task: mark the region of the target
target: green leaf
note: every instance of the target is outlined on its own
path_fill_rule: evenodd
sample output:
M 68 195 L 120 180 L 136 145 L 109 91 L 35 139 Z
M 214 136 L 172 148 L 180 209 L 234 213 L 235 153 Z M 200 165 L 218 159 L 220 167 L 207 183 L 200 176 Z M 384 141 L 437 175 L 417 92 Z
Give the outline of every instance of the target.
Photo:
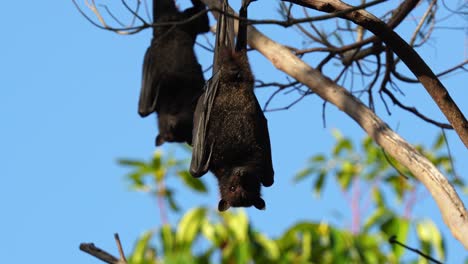
M 357 170 L 358 172 L 360 170 L 356 167 L 359 165 L 355 165 L 349 161 L 345 160 L 343 163 L 341 170 L 337 172 L 337 179 L 343 189 L 346 190 L 348 189 L 352 180 L 356 174 Z
M 245 242 L 247 241 L 248 231 L 248 219 L 246 214 L 244 210 L 238 210 L 236 214 L 230 213 L 232 214 L 229 214 L 223 213 L 223 217 L 227 223 L 229 228 L 234 234 L 237 240 L 241 242 Z
M 236 258 L 235 258 L 237 263 L 248 263 L 249 258 L 250 260 L 250 255 L 249 244 L 251 243 L 237 243 L 235 248 L 235 252 Z
M 344 138 L 341 132 L 337 129 L 333 129 L 332 132 L 332 136 L 338 141 L 342 140 Z
M 351 151 L 353 148 L 351 141 L 348 139 L 342 139 L 338 141 L 338 142 L 334 147 L 332 152 L 335 157 L 341 154 L 344 150 Z
M 318 176 L 318 177 L 315 181 L 313 189 L 314 189 L 314 193 L 318 196 L 320 196 L 321 191 L 324 183 L 327 172 L 325 170 L 321 170 Z
M 278 260 L 280 256 L 280 251 L 276 243 L 265 235 L 260 233 L 255 233 L 254 236 L 255 241 L 262 246 L 263 249 L 270 260 Z
M 406 219 L 394 217 L 392 217 L 381 226 L 381 229 L 387 236 L 389 238 L 393 236 L 396 236 L 397 240 L 403 243 L 405 243 L 408 235 L 409 225 L 409 221 Z M 403 254 L 405 249 L 402 247 L 398 245 L 392 244 L 392 248 L 394 253 L 398 260 L 402 255 Z
M 133 172 L 135 173 L 131 173 L 127 176 L 128 178 L 131 182 L 131 186 L 129 186 L 133 189 L 142 191 L 146 191 L 148 188 L 144 182 L 143 179 L 144 175 L 142 173 L 138 172 Z
M 394 217 L 394 214 L 384 207 L 380 207 L 374 211 L 371 215 L 372 216 L 368 217 L 363 226 L 362 233 L 367 233 L 373 227 L 377 225 L 380 225 L 392 217 Z
M 375 149 L 375 144 L 374 146 L 373 141 L 371 137 L 365 137 L 362 142 L 362 145 L 365 151 L 366 152 L 370 152 L 371 150 Z
M 158 171 L 161 167 L 162 152 L 160 151 L 156 151 L 153 156 L 153 158 L 151 164 L 152 168 L 156 171 Z
M 297 235 L 302 233 L 306 231 L 311 232 L 318 232 L 319 237 L 324 237 L 322 236 L 328 235 L 329 227 L 325 224 L 321 224 L 319 225 L 315 223 L 307 222 L 300 222 L 286 230 L 283 234 L 277 241 L 278 244 L 281 249 L 289 248 L 299 242 Z
M 170 225 L 169 224 L 165 224 L 161 227 L 160 234 L 163 247 L 163 251 L 166 255 L 174 250 L 174 234 Z
M 312 237 L 312 236 L 311 232 L 304 232 L 302 238 L 302 256 L 301 256 L 304 261 L 307 261 L 311 256 Z
M 326 158 L 325 156 L 321 154 L 318 154 L 314 156 L 309 160 L 313 163 L 317 163 L 320 164 L 324 162 L 325 160 L 326 162 Z
M 124 159 L 118 159 L 117 162 L 121 165 L 125 166 L 140 167 L 146 167 L 147 165 L 147 164 L 141 161 L 136 160 Z
M 215 246 L 219 246 L 221 242 L 216 233 L 216 229 L 215 229 L 214 225 L 209 222 L 208 219 L 205 219 L 202 224 L 201 227 L 201 231 L 204 237 Z
M 440 133 L 433 144 L 432 149 L 435 151 L 441 149 L 444 144 L 445 144 L 445 140 L 444 135 L 443 133 Z
M 397 195 L 398 201 L 402 201 L 404 193 L 412 188 L 411 187 L 407 179 L 406 179 L 400 175 L 393 174 L 386 178 L 385 181 L 389 183 L 393 188 Z
M 293 179 L 294 182 L 298 182 L 305 179 L 306 177 L 311 175 L 314 171 L 315 173 L 315 168 L 311 167 L 307 167 L 309 168 L 306 168 L 297 173 Z
M 443 240 L 441 235 L 440 232 L 432 221 L 428 220 L 423 220 L 425 221 L 418 222 L 416 227 L 417 233 L 418 236 L 421 241 L 433 246 L 437 254 L 438 258 L 443 259 L 441 260 L 445 259 L 445 250 Z
M 188 171 L 184 170 L 182 171 L 178 171 L 177 173 L 185 184 L 186 185 L 193 190 L 202 193 L 206 193 L 207 191 L 207 189 L 203 182 L 200 179 L 192 177 L 192 176 Z
M 174 198 L 173 192 L 174 193 L 171 189 L 166 189 L 165 192 L 164 196 L 165 196 L 168 202 L 171 209 L 177 212 L 181 211 L 180 210 L 180 208 L 176 202 Z
M 146 253 L 149 246 L 149 242 L 152 237 L 153 233 L 151 232 L 145 232 L 137 242 L 132 254 L 129 259 L 130 264 L 131 263 L 142 263 L 144 262 Z
M 195 208 L 186 213 L 179 222 L 177 229 L 176 236 L 176 240 L 177 244 L 183 246 L 181 247 L 189 248 L 193 242 L 200 228 L 206 214 L 206 208 Z
M 378 209 L 386 207 L 386 203 L 384 198 L 379 188 L 375 187 L 376 188 L 372 188 L 372 198 L 375 202 L 377 205 Z

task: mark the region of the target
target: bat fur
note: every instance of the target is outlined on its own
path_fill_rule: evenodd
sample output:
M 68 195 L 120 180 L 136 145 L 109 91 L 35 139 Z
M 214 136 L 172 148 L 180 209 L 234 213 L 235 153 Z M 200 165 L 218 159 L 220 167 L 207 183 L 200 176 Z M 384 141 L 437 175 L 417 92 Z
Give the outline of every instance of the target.
M 267 187 L 272 185 L 274 181 L 273 177 L 274 173 L 271 158 L 271 152 L 267 121 L 254 94 L 254 78 L 249 63 L 246 50 L 247 32 L 247 23 L 241 20 L 235 49 L 233 43 L 234 30 L 232 18 L 221 14 L 218 20 L 215 53 L 212 78 L 206 83 L 204 92 L 199 98 L 194 118 L 193 149 L 190 171 L 194 177 L 200 177 L 210 170 L 217 177 L 221 198 L 218 205 L 218 211 L 224 211 L 232 207 L 248 207 L 253 205 L 258 209 L 265 209 L 265 203 L 261 196 L 261 185 Z M 241 17 L 247 17 L 247 6 L 251 0 L 243 0 L 242 6 L 239 12 Z M 223 0 L 223 13 L 228 12 L 227 0 Z
M 190 21 L 179 25 L 158 26 L 153 28 L 153 37 L 150 46 L 147 50 L 144 58 L 142 82 L 139 101 L 138 112 L 141 117 L 145 117 L 157 111 L 159 134 L 156 138 L 157 147 L 165 142 L 185 142 L 192 144 L 193 116 L 198 98 L 202 92 L 205 81 L 201 67 L 197 60 L 193 48 L 196 36 L 209 30 L 209 23 L 207 14 L 205 13 Z M 190 18 L 205 9 L 205 5 L 200 0 L 192 0 L 193 7 L 187 9 L 180 13 L 173 0 L 155 0 L 153 8 L 154 23 L 167 22 L 179 22 Z

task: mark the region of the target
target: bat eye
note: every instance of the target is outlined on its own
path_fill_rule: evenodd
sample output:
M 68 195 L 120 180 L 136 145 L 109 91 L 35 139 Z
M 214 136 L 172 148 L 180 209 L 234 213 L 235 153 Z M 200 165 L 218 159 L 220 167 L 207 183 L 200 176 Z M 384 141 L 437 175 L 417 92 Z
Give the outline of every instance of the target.
M 228 189 L 232 192 L 235 192 L 236 189 L 235 186 L 232 186 Z

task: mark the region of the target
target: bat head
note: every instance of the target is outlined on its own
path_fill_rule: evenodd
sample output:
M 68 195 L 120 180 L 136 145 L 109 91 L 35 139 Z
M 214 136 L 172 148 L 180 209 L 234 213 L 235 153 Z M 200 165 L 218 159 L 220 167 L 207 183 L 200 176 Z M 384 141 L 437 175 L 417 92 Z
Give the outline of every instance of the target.
M 234 168 L 233 173 L 219 177 L 219 181 L 221 196 L 218 206 L 218 211 L 224 211 L 232 207 L 247 207 L 254 206 L 258 209 L 261 210 L 265 209 L 265 203 L 260 194 L 260 180 L 254 171 L 245 167 Z

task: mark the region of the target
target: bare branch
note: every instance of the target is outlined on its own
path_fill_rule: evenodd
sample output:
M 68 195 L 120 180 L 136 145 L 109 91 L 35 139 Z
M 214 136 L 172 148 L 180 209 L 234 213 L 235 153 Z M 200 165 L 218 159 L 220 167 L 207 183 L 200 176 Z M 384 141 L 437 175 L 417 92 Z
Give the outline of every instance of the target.
M 451 97 L 448 91 L 416 51 L 410 46 L 396 33 L 385 23 L 365 10 L 362 9 L 339 16 L 362 26 L 376 35 L 390 47 L 408 67 L 418 79 L 454 128 L 463 143 L 468 147 L 468 121 Z M 338 0 L 283 0 L 328 13 L 335 13 L 347 10 L 352 6 Z
M 126 257 L 125 257 L 121 242 L 119 237 L 118 233 L 115 233 L 114 236 L 119 252 L 121 262 L 126 263 L 127 263 Z
M 95 246 L 94 243 L 81 243 L 79 247 L 80 249 L 81 250 L 101 260 L 106 263 L 113 264 L 127 264 L 127 261 L 124 255 L 121 243 L 119 237 L 117 233 L 116 234 L 115 232 L 114 237 L 116 241 L 120 256 L 120 260 L 111 254 Z

